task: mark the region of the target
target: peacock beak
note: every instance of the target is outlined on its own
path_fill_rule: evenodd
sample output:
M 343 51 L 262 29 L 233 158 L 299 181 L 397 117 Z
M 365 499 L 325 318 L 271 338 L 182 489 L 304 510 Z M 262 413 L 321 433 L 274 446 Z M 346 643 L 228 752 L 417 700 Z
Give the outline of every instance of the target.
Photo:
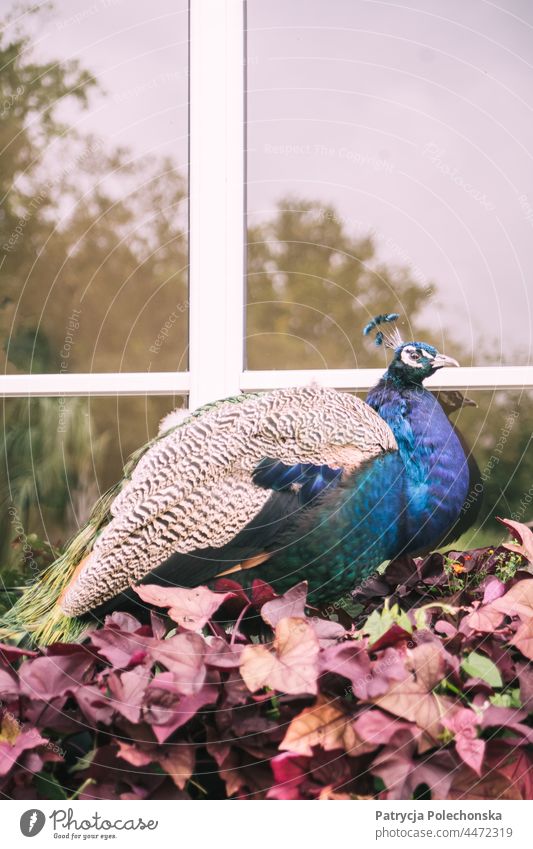
M 454 358 L 438 353 L 434 358 L 432 364 L 433 369 L 438 369 L 444 367 L 459 367 L 459 363 Z

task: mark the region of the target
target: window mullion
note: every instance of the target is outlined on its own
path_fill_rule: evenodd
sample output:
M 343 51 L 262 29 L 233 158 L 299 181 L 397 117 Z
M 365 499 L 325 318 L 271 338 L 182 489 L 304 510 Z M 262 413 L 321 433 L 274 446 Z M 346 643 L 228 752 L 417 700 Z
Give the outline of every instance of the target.
M 242 391 L 264 390 L 308 385 L 312 383 L 339 389 L 366 391 L 374 386 L 383 374 L 384 369 L 368 369 L 341 369 L 254 371 L 243 371 L 240 382 Z M 448 368 L 438 372 L 424 383 L 427 387 L 433 389 L 456 389 L 466 391 L 504 389 L 520 389 L 533 387 L 533 366 L 493 366 L 479 367 Z
M 191 383 L 189 404 L 193 407 L 213 399 L 237 393 L 243 363 L 244 280 L 244 0 L 190 0 L 190 237 L 190 326 L 189 355 Z

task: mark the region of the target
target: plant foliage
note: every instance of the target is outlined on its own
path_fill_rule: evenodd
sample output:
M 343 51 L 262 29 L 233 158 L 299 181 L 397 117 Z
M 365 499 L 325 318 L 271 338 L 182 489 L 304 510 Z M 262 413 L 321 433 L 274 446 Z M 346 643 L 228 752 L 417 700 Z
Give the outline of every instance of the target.
M 415 799 L 533 799 L 532 711 L 533 690 L 533 587 L 531 538 L 526 527 L 512 523 L 518 545 L 397 560 L 346 598 L 320 612 L 306 605 L 306 585 L 301 583 L 279 598 L 263 581 L 254 581 L 249 591 L 227 579 L 219 581 L 218 591 L 142 586 L 138 596 L 157 608 L 146 625 L 130 613 L 115 613 L 88 633 L 82 644 L 56 644 L 41 651 L 3 645 L 0 666 L 0 781 L 3 795 L 21 799 L 116 798 Z

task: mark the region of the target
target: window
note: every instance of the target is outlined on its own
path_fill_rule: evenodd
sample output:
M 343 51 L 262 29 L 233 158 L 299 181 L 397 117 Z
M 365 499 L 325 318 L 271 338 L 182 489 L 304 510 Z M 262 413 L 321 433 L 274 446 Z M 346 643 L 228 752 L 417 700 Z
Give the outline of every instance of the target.
M 434 376 L 433 387 L 483 391 L 485 433 L 498 433 L 500 410 L 520 397 L 520 437 L 516 463 L 523 466 L 530 433 L 526 388 L 533 386 L 528 288 L 533 199 L 523 178 L 532 172 L 522 106 L 531 99 L 522 45 L 512 15 L 488 6 L 472 29 L 472 10 L 456 3 L 445 12 L 436 0 L 419 8 L 389 7 L 385 16 L 380 3 L 234 0 L 167 0 L 121 4 L 59 1 L 44 24 L 36 12 L 10 21 L 1 44 L 21 38 L 20 56 L 3 78 L 2 169 L 7 206 L 2 225 L 4 375 L 0 379 L 6 422 L 29 414 L 37 398 L 57 398 L 52 416 L 59 418 L 61 406 L 89 414 L 93 445 L 103 436 L 109 441 L 92 482 L 103 488 L 117 471 L 108 458 L 120 438 L 112 419 L 120 410 L 125 455 L 155 433 L 157 420 L 177 401 L 190 407 L 242 391 L 297 385 L 312 379 L 343 389 L 366 390 L 383 368 L 384 354 L 363 344 L 359 331 L 369 315 L 398 306 L 412 326 L 462 361 L 466 367 Z M 25 38 L 30 40 L 37 64 L 53 63 L 44 76 L 23 75 Z M 519 483 L 508 505 L 521 501 Z

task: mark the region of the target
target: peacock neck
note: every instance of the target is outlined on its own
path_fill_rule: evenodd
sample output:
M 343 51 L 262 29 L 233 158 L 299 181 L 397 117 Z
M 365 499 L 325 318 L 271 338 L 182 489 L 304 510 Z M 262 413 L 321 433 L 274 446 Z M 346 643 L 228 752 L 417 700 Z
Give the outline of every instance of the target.
M 414 433 L 425 430 L 425 423 L 420 414 L 434 408 L 434 404 L 442 411 L 433 395 L 421 385 L 407 383 L 389 368 L 385 375 L 369 393 L 367 397 L 367 402 L 387 423 L 393 432 L 397 442 L 399 451 L 407 469 L 411 465 L 414 442 Z M 436 435 L 441 437 L 442 426 Z M 445 423 L 450 427 L 447 418 Z
M 469 477 L 467 461 L 462 445 L 437 399 L 422 386 L 410 385 L 400 385 L 387 374 L 369 394 L 367 401 L 390 426 L 395 436 L 405 472 L 404 482 L 405 512 L 405 534 L 413 550 L 432 544 L 456 521 L 467 494 Z

